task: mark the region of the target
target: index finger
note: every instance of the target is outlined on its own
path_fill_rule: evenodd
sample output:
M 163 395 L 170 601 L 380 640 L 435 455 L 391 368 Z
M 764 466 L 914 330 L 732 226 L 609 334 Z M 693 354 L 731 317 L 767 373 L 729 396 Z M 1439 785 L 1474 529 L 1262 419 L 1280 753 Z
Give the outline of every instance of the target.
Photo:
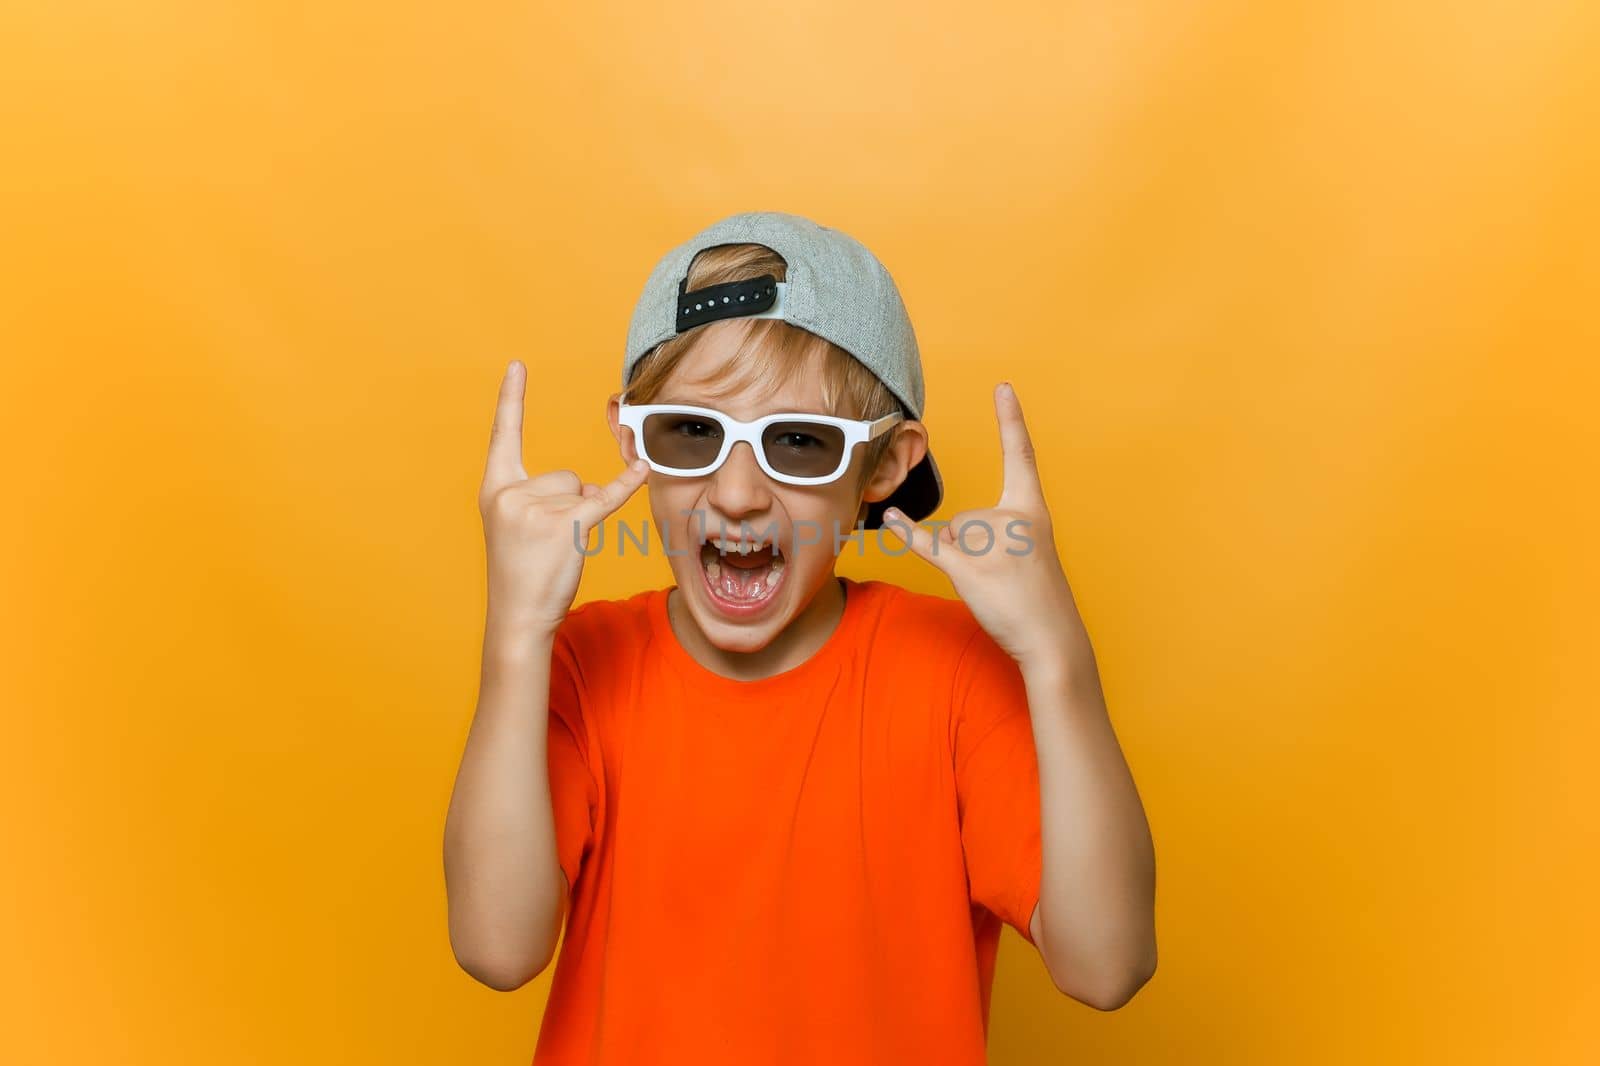
M 1023 417 L 1020 401 L 1009 382 L 1004 382 L 996 389 L 996 408 L 1002 444 L 1003 472 L 1002 503 L 1037 503 L 1042 496 L 1034 448 Z
M 492 427 L 485 477 L 486 487 L 495 488 L 528 478 L 522 464 L 522 426 L 525 368 L 519 360 L 513 360 L 508 366 L 500 386 L 494 422 Z

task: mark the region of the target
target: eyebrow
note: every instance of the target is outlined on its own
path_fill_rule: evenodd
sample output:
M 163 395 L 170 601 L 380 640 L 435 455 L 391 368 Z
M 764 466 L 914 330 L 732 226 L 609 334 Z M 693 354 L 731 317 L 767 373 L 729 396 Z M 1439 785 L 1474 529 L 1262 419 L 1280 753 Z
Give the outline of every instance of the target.
M 721 411 L 722 409 L 703 401 L 678 398 L 669 398 L 663 397 L 653 401 L 657 403 L 684 406 L 704 407 Z M 769 412 L 767 414 L 807 414 L 832 416 L 831 412 L 811 410 L 805 408 L 788 407 Z M 755 417 L 765 417 L 765 415 L 758 415 Z

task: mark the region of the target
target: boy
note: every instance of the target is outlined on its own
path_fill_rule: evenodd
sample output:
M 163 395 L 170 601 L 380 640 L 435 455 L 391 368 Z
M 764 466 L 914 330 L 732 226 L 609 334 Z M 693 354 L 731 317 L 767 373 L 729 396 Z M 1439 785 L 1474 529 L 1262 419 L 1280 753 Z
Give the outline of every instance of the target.
M 793 215 L 755 211 L 724 218 L 667 254 L 654 269 L 632 318 L 621 383 L 606 412 L 628 470 L 603 487 L 564 469 L 529 479 L 520 462 L 523 367 L 514 361 L 503 382 L 482 493 L 490 585 L 481 694 L 446 823 L 445 852 L 451 944 L 462 967 L 492 988 L 516 989 L 547 966 L 569 913 L 534 1063 L 982 1064 L 1000 922 L 1033 943 L 1061 991 L 1105 1011 L 1124 1004 L 1155 970 L 1153 849 L 1140 802 L 1105 711 L 1094 658 L 1058 557 L 1021 409 L 1007 385 L 996 391 L 1005 480 L 997 507 L 958 514 L 937 535 L 914 525 L 939 506 L 943 486 L 928 446 L 920 356 L 903 303 L 885 267 L 854 238 Z M 589 535 L 649 478 L 652 518 L 676 584 L 572 610 Z M 959 601 L 833 574 L 839 548 L 879 527 L 950 578 Z

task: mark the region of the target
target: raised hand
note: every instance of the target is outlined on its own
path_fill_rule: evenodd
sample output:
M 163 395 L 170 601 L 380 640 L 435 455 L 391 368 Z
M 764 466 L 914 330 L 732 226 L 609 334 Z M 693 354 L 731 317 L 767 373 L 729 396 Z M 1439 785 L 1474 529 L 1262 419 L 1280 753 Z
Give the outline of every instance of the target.
M 945 574 L 978 621 L 999 646 L 1024 665 L 1056 661 L 1082 624 L 1057 552 L 1032 445 L 1016 393 L 1007 382 L 994 391 L 1003 462 L 1003 487 L 996 507 L 958 512 L 936 533 L 916 525 L 895 508 L 886 512 L 883 526 L 912 551 Z
M 530 478 L 523 468 L 521 446 L 526 370 L 521 361 L 511 361 L 501 383 L 479 502 L 487 547 L 489 613 L 494 622 L 552 635 L 569 610 L 578 590 L 589 532 L 593 527 L 621 507 L 647 478 L 648 466 L 641 458 L 606 485 L 584 483 L 574 471 L 565 468 Z

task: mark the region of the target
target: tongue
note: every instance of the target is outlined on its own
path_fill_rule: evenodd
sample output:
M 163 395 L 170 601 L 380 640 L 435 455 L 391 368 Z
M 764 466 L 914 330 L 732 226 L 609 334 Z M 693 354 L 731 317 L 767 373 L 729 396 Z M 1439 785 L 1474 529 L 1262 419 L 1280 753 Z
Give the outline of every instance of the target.
M 722 567 L 717 583 L 720 590 L 731 598 L 749 598 L 759 595 L 771 586 L 770 568 L 764 567 L 756 569 Z
M 771 591 L 776 576 L 773 570 L 774 558 L 770 548 L 744 556 L 733 554 L 708 559 L 707 564 L 717 566 L 717 575 L 712 578 L 709 569 L 707 575 L 722 596 L 732 600 L 761 598 Z

